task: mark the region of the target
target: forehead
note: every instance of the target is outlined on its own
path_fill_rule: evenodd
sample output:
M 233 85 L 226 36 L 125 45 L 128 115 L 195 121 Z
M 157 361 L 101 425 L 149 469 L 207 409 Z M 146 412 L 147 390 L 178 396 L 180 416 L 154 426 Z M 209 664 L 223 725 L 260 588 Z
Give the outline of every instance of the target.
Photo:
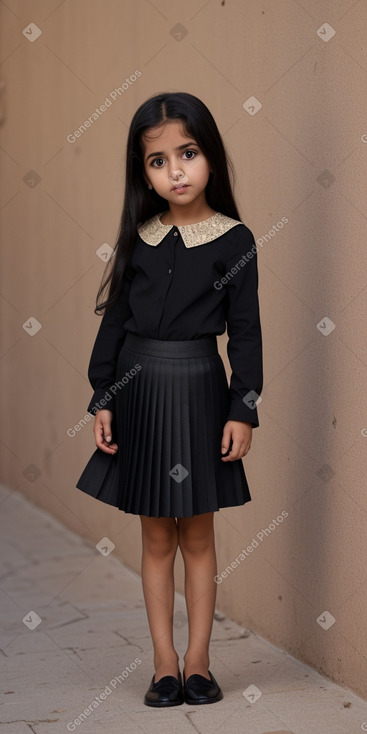
M 180 120 L 171 120 L 157 126 L 147 129 L 142 136 L 141 139 L 142 146 L 145 153 L 158 149 L 157 144 L 160 150 L 166 149 L 177 146 L 185 141 L 193 140 L 192 136 L 187 134 L 185 130 L 184 122 Z

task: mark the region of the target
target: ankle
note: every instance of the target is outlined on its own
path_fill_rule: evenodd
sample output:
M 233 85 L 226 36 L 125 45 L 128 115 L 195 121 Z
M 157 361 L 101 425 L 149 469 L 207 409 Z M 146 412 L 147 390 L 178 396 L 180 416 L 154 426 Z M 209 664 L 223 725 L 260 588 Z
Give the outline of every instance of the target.
M 203 667 L 209 667 L 210 661 L 208 652 L 199 651 L 195 651 L 191 652 L 189 651 L 184 654 L 183 658 L 185 666 L 186 667 L 198 666 Z
M 154 665 L 156 669 L 161 666 L 178 666 L 179 662 L 179 655 L 174 651 L 172 652 L 158 652 L 154 654 Z

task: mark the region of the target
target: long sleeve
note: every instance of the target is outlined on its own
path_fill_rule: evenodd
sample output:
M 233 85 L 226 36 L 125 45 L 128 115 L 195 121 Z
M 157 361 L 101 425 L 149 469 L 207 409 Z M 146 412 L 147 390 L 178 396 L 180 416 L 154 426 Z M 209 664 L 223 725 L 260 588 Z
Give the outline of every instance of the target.
M 124 271 L 122 287 L 118 298 L 114 305 L 104 313 L 100 324 L 91 355 L 88 371 L 88 377 L 94 391 L 92 398 L 88 406 L 87 411 L 93 414 L 99 409 L 115 410 L 115 398 L 114 391 L 109 390 L 116 380 L 115 374 L 118 355 L 126 335 L 124 324 L 131 316 L 131 311 L 128 301 L 131 282 L 134 276 L 134 271 L 128 262 Z
M 231 257 L 226 264 L 226 273 L 230 276 L 227 284 L 226 305 L 227 335 L 228 333 L 227 353 L 232 371 L 230 382 L 230 391 L 231 401 L 227 420 L 250 422 L 254 428 L 259 426 L 256 402 L 258 397 L 261 393 L 263 384 L 262 341 L 258 295 L 258 277 L 256 245 L 252 233 L 246 228 L 245 243 L 240 254 Z

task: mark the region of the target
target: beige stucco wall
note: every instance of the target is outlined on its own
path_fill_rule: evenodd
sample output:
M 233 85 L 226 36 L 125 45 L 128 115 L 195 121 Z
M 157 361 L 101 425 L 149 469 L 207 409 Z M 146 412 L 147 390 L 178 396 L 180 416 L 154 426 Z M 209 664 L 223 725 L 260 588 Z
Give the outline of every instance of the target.
M 14 2 L 1 6 L 1 199 L 2 341 L 0 365 L 3 394 L 0 435 L 1 479 L 96 544 L 105 535 L 116 544 L 115 553 L 136 572 L 140 570 L 140 520 L 83 495 L 74 485 L 94 448 L 91 422 L 72 438 L 66 432 L 84 416 L 91 392 L 85 373 L 99 321 L 93 313 L 94 298 L 105 265 L 95 252 L 104 242 L 114 244 L 122 203 L 125 141 L 131 117 L 142 100 L 159 91 L 188 91 L 202 98 L 213 112 L 237 168 L 236 192 L 243 221 L 251 228 L 259 244 L 260 300 L 264 342 L 264 389 L 251 451 L 244 461 L 253 501 L 244 507 L 222 510 L 215 515 L 219 572 L 229 566 L 243 549 L 252 548 L 218 586 L 217 606 L 238 621 L 360 695 L 366 696 L 367 502 L 365 488 L 367 433 L 366 250 L 367 54 L 365 39 L 367 8 L 363 2 L 302 0 L 207 2 L 138 1 Z M 66 140 L 136 69 L 142 73 L 73 144 Z M 263 105 L 254 115 L 242 106 L 253 96 Z M 336 621 L 326 630 L 316 620 L 326 610 Z M 32 21 L 43 33 L 32 43 L 26 30 Z M 225 335 L 219 338 L 220 351 L 230 376 Z M 32 316 L 42 325 L 33 337 L 26 330 Z M 183 589 L 183 564 L 177 557 L 177 588 Z M 325 317 L 336 326 L 325 336 Z M 278 525 L 270 523 L 284 512 L 287 516 Z M 325 22 L 336 31 L 331 38 Z

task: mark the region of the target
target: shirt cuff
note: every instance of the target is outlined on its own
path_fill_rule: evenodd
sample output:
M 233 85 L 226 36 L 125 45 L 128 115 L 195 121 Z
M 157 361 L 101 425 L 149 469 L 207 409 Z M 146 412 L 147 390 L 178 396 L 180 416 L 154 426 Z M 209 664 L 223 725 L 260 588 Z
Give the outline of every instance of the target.
M 94 393 L 92 398 L 87 408 L 87 412 L 92 413 L 94 416 L 98 410 L 103 410 L 103 409 L 112 411 L 114 414 L 115 410 L 115 397 L 110 390 L 106 389 L 97 389 Z
M 227 421 L 231 420 L 251 423 L 254 428 L 259 427 L 259 422 L 256 403 L 255 405 L 254 399 L 257 400 L 255 393 L 252 397 L 251 391 L 246 398 L 246 403 L 243 399 L 237 398 L 233 398 L 230 405 Z

